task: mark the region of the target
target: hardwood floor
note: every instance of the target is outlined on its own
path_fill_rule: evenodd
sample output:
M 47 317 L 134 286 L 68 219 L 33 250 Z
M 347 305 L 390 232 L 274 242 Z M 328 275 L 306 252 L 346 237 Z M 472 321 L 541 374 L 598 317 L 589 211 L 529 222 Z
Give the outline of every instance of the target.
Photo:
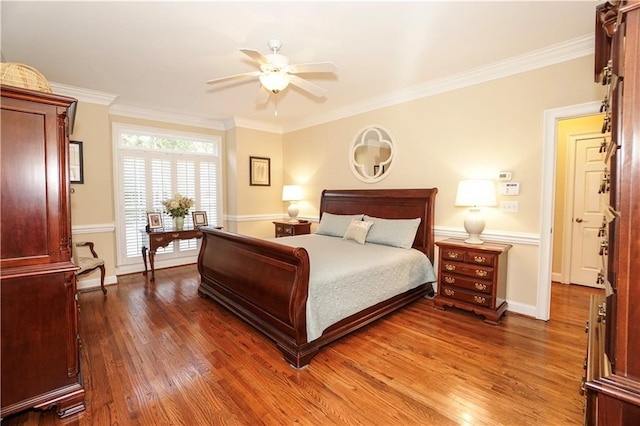
M 292 424 L 315 425 L 338 424 L 397 425 L 582 425 L 583 401 L 579 391 L 586 345 L 585 322 L 588 313 L 589 295 L 598 290 L 558 284 L 552 285 L 552 318 L 548 323 L 513 314 L 507 315 L 500 326 L 486 325 L 480 317 L 458 310 L 436 311 L 432 300 L 424 299 L 322 349 L 306 369 L 294 370 L 283 359 L 273 343 L 210 300 L 197 296 L 199 276 L 194 265 L 156 271 L 156 283 L 146 281 L 141 274 L 119 277 L 119 285 L 109 287 L 105 298 L 99 290 L 80 294 L 81 355 L 86 391 L 87 411 L 60 421 L 53 410 L 21 413 L 4 419 L 3 425 L 281 425 Z

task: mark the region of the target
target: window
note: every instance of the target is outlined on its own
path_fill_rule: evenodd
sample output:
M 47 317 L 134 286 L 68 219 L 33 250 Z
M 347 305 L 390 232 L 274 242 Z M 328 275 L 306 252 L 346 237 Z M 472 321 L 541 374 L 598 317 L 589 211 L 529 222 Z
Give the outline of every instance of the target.
M 189 211 L 206 211 L 210 227 L 221 223 L 222 205 L 220 166 L 221 139 L 216 136 L 170 132 L 166 130 L 114 124 L 113 131 L 117 159 L 116 163 L 117 253 L 120 266 L 142 263 L 141 252 L 148 211 L 161 213 L 164 227 L 172 227 L 172 218 L 164 212 L 162 202 L 178 193 L 194 199 L 196 205 Z M 156 260 L 194 257 L 198 255 L 199 240 L 182 240 L 173 242 L 156 252 Z M 191 213 L 185 219 L 185 227 L 193 226 Z

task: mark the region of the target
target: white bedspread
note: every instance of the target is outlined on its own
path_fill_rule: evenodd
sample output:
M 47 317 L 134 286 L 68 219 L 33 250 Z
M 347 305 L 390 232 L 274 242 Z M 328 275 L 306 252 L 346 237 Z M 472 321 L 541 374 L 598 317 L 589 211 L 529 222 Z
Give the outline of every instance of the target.
M 325 329 L 343 319 L 368 307 L 411 289 L 421 284 L 435 281 L 436 277 L 431 263 L 425 254 L 415 249 L 404 249 L 369 243 L 362 245 L 352 240 L 345 240 L 341 238 L 311 234 L 291 237 L 285 237 L 272 240 L 285 245 L 305 248 L 310 256 L 310 268 L 309 295 L 306 308 L 307 324 L 307 341 L 310 342 L 320 337 Z

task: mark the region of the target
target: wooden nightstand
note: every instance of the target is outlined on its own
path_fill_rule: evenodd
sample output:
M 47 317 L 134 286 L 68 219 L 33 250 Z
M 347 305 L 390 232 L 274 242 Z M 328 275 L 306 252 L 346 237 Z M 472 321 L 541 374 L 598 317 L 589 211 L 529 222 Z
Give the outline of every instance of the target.
M 507 310 L 506 293 L 507 255 L 512 245 L 486 242 L 481 245 L 466 244 L 463 240 L 453 239 L 447 239 L 435 243 L 439 247 L 438 284 L 438 294 L 434 301 L 435 307 L 440 309 L 449 306 L 471 311 L 478 315 L 483 315 L 487 323 L 497 325 Z
M 300 235 L 306 234 L 310 234 L 311 223 L 307 221 L 301 221 L 298 223 L 294 223 L 274 221 L 275 229 L 275 237 L 282 237 Z

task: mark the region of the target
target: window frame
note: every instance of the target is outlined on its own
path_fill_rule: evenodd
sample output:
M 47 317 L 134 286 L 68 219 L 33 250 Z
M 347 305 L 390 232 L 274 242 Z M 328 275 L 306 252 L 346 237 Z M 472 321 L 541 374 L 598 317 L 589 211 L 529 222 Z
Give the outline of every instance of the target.
M 185 158 L 203 157 L 210 158 L 216 168 L 216 211 L 212 213 L 214 217 L 209 216 L 209 223 L 223 224 L 223 216 L 224 187 L 223 180 L 222 137 L 217 135 L 186 132 L 155 127 L 112 122 L 112 136 L 114 179 L 114 202 L 116 229 L 115 235 L 116 245 L 116 270 L 122 273 L 139 271 L 143 268 L 142 254 L 133 258 L 127 257 L 124 203 L 122 161 L 124 153 L 139 150 L 145 157 L 154 152 L 159 157 L 164 155 L 179 156 L 181 151 L 154 149 L 141 149 L 121 146 L 121 137 L 123 133 L 148 135 L 165 138 L 185 139 L 214 144 L 214 154 L 187 152 L 183 153 Z M 157 253 L 155 257 L 155 268 L 159 268 L 194 263 L 197 259 L 201 242 L 198 238 L 196 250 L 181 253 L 175 250 L 171 253 Z

